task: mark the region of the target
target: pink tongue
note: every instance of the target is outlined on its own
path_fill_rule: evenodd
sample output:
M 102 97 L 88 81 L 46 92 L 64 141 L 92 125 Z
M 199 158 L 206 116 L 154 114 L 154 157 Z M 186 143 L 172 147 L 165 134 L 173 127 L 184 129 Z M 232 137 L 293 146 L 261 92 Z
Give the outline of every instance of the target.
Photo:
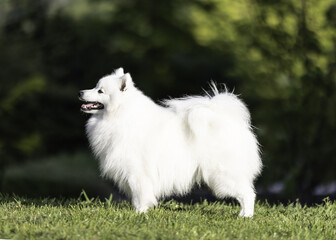
M 85 108 L 92 107 L 95 105 L 92 103 L 88 103 L 86 104 L 82 104 L 82 106 L 80 107 Z

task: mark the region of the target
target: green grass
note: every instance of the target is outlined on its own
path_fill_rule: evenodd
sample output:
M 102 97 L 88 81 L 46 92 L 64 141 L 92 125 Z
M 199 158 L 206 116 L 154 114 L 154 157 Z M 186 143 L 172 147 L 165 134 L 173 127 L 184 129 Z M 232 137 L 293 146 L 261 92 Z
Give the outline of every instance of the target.
M 288 206 L 263 203 L 256 203 L 255 216 L 251 219 L 238 218 L 239 206 L 234 204 L 214 203 L 203 202 L 199 204 L 184 204 L 173 201 L 161 203 L 159 207 L 144 214 L 136 214 L 128 202 L 112 202 L 111 198 L 104 201 L 89 198 L 84 194 L 84 200 L 76 199 L 42 199 L 36 200 L 17 197 L 0 196 L 0 238 L 15 239 L 268 239 L 336 239 L 336 203 L 326 200 L 323 204 L 310 207 L 303 206 L 297 203 L 289 204 Z

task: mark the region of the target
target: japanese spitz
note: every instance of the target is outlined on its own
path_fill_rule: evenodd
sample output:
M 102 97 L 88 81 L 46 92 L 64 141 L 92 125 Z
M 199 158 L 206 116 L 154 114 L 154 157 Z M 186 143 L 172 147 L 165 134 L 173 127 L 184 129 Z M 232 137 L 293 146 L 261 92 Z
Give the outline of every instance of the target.
M 260 159 L 258 143 L 251 127 L 249 111 L 242 101 L 235 95 L 226 91 L 219 91 L 214 83 L 210 84 L 211 93 L 207 93 L 203 96 L 193 96 L 163 101 L 161 106 L 157 104 L 136 88 L 129 73 L 124 74 L 123 68 L 119 68 L 113 73 L 100 79 L 95 88 L 79 91 L 79 99 L 84 102 L 81 106 L 81 110 L 86 113 L 92 114 L 86 125 L 86 131 L 91 146 L 94 153 L 99 160 L 102 175 L 113 180 L 117 185 L 131 200 L 133 205 L 138 212 L 145 212 L 150 208 L 157 205 L 159 199 L 172 195 L 183 195 L 191 191 L 195 184 L 205 183 L 218 198 L 232 197 L 238 200 L 241 206 L 240 216 L 249 217 L 253 216 L 255 196 L 254 181 L 261 170 L 262 164 Z

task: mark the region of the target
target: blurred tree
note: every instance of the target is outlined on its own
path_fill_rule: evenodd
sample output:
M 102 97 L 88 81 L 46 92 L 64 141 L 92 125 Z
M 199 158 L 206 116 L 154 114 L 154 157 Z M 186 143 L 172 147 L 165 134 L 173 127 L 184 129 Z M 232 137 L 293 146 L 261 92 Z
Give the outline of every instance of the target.
M 11 5 L 6 8 L 8 11 L 3 20 L 0 32 L 0 63 L 2 67 L 0 73 L 1 84 L 0 93 L 0 116 L 1 120 L 0 129 L 0 188 L 4 169 L 6 164 L 15 160 L 30 157 L 41 145 L 41 135 L 38 130 L 34 117 L 37 101 L 37 95 L 44 91 L 45 85 L 45 79 L 41 73 L 41 64 L 39 50 L 34 41 L 35 30 L 31 20 L 38 16 L 24 10 L 27 8 L 19 4 L 17 7 L 10 8 Z
M 318 3 L 307 0 L 296 1 L 292 0 L 273 1 L 263 0 L 239 1 L 214 1 L 206 1 L 215 5 L 209 18 L 209 12 L 196 8 L 191 11 L 196 27 L 194 31 L 197 40 L 204 46 L 215 51 L 220 55 L 227 50 L 222 46 L 230 46 L 234 55 L 234 63 L 233 68 L 229 70 L 230 75 L 239 80 L 238 88 L 252 109 L 253 120 L 257 125 L 257 131 L 262 145 L 265 168 L 262 179 L 266 183 L 271 183 L 277 181 L 285 181 L 284 197 L 298 197 L 305 198 L 310 197 L 315 186 L 322 182 L 334 180 L 335 176 L 336 164 L 330 161 L 334 156 L 336 143 L 334 136 L 336 132 L 335 122 L 336 114 L 333 107 L 336 103 L 335 74 L 335 6 L 332 0 L 323 1 Z
M 334 136 L 336 132 L 334 104 L 336 104 L 335 57 L 335 34 L 327 14 L 332 1 L 312 5 L 312 1 L 302 0 L 300 2 L 288 0 L 275 3 L 260 0 L 255 2 L 255 15 L 251 24 L 252 34 L 246 37 L 251 39 L 249 45 L 251 59 L 247 59 L 256 68 L 249 73 L 250 79 L 245 86 L 250 94 L 257 94 L 253 98 L 259 98 L 260 108 L 256 111 L 257 119 L 260 123 L 262 141 L 266 157 L 265 177 L 273 180 L 282 179 L 286 182 L 284 196 L 298 197 L 306 199 L 312 195 L 312 191 L 316 185 L 324 181 L 333 180 L 336 164 L 329 160 L 333 158 L 336 142 Z M 277 171 L 267 171 L 268 167 Z
M 176 97 L 182 93 L 199 94 L 211 79 L 220 82 L 225 82 L 229 89 L 236 88 L 250 107 L 263 150 L 265 168 L 261 181 L 265 184 L 280 180 L 286 182 L 286 197 L 310 195 L 317 183 L 334 179 L 336 163 L 331 160 L 335 154 L 335 140 L 336 118 L 334 108 L 336 101 L 335 91 L 336 47 L 336 7 L 332 0 L 314 2 L 310 0 L 283 0 L 279 1 L 259 0 L 175 0 L 159 2 L 152 0 L 102 0 L 98 1 L 84 0 L 65 1 L 55 0 L 9 0 L 0 2 L 0 82 L 0 157 L 1 163 L 27 160 L 38 155 L 45 155 L 87 147 L 84 135 L 84 118 L 78 113 L 77 90 L 92 87 L 101 76 L 120 66 L 131 72 L 136 84 L 147 94 L 156 99 L 169 96 Z

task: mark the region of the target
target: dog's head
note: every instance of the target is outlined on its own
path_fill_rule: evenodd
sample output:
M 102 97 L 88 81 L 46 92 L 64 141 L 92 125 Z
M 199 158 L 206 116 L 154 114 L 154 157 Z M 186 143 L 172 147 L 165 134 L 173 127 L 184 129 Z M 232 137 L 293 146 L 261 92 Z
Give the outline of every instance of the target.
M 123 68 L 119 68 L 110 75 L 108 75 L 100 79 L 95 88 L 87 90 L 83 90 L 79 91 L 79 99 L 84 102 L 81 106 L 81 111 L 91 114 L 96 114 L 111 110 L 116 109 L 120 103 L 126 93 L 135 86 L 129 73 L 124 74 Z

